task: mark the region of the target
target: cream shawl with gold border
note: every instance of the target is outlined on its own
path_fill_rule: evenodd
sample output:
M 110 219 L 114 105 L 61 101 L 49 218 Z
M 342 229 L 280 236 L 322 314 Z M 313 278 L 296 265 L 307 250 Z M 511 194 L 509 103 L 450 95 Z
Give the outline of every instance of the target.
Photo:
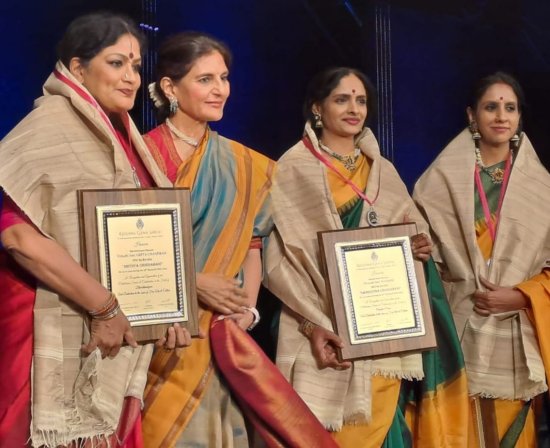
M 106 122 L 102 119 L 98 110 L 80 96 L 68 85 L 51 74 L 44 86 L 44 96 L 37 100 L 34 109 L 0 142 L 0 185 L 43 234 L 55 240 L 79 262 L 79 234 L 76 190 L 90 188 L 122 188 L 135 187 L 132 170 L 122 147 Z M 118 423 L 124 396 L 142 397 L 152 346 L 146 346 L 136 349 L 124 347 L 114 359 L 102 359 L 98 351 L 84 359 L 81 354 L 81 344 L 89 337 L 82 310 L 43 286 L 38 286 L 34 314 L 33 397 L 31 438 L 33 446 L 55 446 L 67 444 L 75 440 L 101 437 L 114 432 Z M 135 126 L 130 120 L 132 142 L 157 185 L 169 187 L 170 183 L 156 166 Z M 58 62 L 56 69 L 73 83 L 79 84 L 62 64 Z
M 445 285 L 464 353 L 470 394 L 503 399 L 529 399 L 546 390 L 545 371 L 541 358 L 534 327 L 525 311 L 498 314 L 483 317 L 474 312 L 471 296 L 476 289 L 482 289 L 479 280 L 481 276 L 498 285 L 513 287 L 541 272 L 541 268 L 550 266 L 550 207 L 546 206 L 550 197 L 550 176 L 540 162 L 527 136 L 523 133 L 520 147 L 516 156 L 503 202 L 490 264 L 486 263 L 477 244 L 474 226 L 474 170 L 475 164 L 474 145 L 469 131 L 465 128 L 441 153 L 421 177 L 415 187 L 414 198 L 430 225 L 435 246 L 434 257 Z
M 338 371 L 330 368 L 319 370 L 311 352 L 309 341 L 298 329 L 297 314 L 319 325 L 332 330 L 330 305 L 326 293 L 325 281 L 320 264 L 317 231 L 342 229 L 342 225 L 330 191 L 325 167 L 300 141 L 286 152 L 279 161 L 272 191 L 273 218 L 276 227 L 270 238 L 265 252 L 266 274 L 266 286 L 283 301 L 285 306 L 281 316 L 277 354 L 277 365 L 325 427 L 331 430 L 339 430 L 344 423 L 365 423 L 371 419 L 371 375 L 413 379 L 423 378 L 421 354 L 355 361 L 352 368 L 346 371 Z M 372 162 L 366 190 L 366 196 L 373 199 L 380 190 L 375 206 L 381 224 L 403 223 L 406 219 L 417 223 L 419 232 L 427 232 L 427 225 L 417 210 L 404 185 L 392 164 L 381 156 L 377 142 L 372 132 L 367 128 L 358 142 L 360 149 Z M 305 131 L 319 152 L 318 140 L 308 124 Z M 367 226 L 367 205 L 361 215 L 361 226 Z

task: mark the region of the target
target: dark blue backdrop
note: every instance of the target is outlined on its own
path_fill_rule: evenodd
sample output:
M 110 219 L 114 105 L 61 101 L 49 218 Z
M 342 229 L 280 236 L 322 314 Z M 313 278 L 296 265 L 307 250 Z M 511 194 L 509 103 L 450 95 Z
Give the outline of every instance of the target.
M 230 137 L 235 138 L 276 158 L 299 137 L 302 129 L 301 103 L 306 82 L 318 70 L 328 65 L 342 64 L 360 67 L 376 80 L 375 10 L 382 7 L 387 13 L 391 39 L 391 111 L 393 135 L 393 160 L 409 187 L 443 146 L 464 126 L 466 101 L 469 86 L 474 79 L 498 68 L 509 70 L 518 76 L 526 91 L 530 108 L 525 113 L 525 128 L 542 158 L 549 165 L 547 125 L 549 117 L 550 92 L 547 86 L 550 73 L 550 34 L 544 22 L 550 17 L 550 2 L 540 0 L 395 1 L 391 2 L 358 0 L 278 0 L 273 2 L 252 0 L 206 0 L 202 2 L 178 0 L 158 0 L 157 24 L 160 28 L 159 37 L 185 29 L 205 30 L 225 40 L 234 52 L 234 64 L 231 71 L 232 93 L 224 119 L 214 126 Z M 142 0 L 58 0 L 40 1 L 2 0 L 0 7 L 0 46 L 3 63 L 0 75 L 0 136 L 5 135 L 30 109 L 55 61 L 54 48 L 68 22 L 78 14 L 104 8 L 124 12 L 141 21 Z M 133 113 L 139 120 L 140 110 Z

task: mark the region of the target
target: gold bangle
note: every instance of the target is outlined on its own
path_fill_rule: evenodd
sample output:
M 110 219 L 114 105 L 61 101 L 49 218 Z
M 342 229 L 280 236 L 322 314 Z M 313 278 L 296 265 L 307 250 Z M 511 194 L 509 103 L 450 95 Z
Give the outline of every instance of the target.
M 88 313 L 93 319 L 104 320 L 108 320 L 116 316 L 120 310 L 119 304 L 115 294 L 111 293 L 105 304 L 100 308 L 94 311 L 89 311 Z

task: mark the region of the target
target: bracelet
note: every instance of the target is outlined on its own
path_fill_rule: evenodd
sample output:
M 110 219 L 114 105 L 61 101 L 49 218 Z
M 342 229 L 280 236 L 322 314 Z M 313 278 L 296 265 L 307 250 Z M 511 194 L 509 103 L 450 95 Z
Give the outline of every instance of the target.
M 254 318 L 253 322 L 250 325 L 247 329 L 247 331 L 251 331 L 252 329 L 256 327 L 260 320 L 260 315 L 258 311 L 255 307 L 245 307 L 246 310 L 251 312 L 253 314 Z
M 312 322 L 304 318 L 300 324 L 299 329 L 300 332 L 309 339 L 310 339 L 314 329 L 315 329 L 316 325 Z
M 111 293 L 109 297 L 105 303 L 102 307 L 96 310 L 90 311 L 88 313 L 93 319 L 104 320 L 108 320 L 116 316 L 120 310 L 119 304 L 115 294 Z

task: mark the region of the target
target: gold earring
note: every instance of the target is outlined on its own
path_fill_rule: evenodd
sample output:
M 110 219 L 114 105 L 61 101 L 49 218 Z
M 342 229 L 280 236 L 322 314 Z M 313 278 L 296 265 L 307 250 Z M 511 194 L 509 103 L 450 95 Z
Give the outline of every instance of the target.
M 323 127 L 321 116 L 319 113 L 314 113 L 314 127 L 319 129 Z
M 469 131 L 471 132 L 472 136 L 472 138 L 474 141 L 482 139 L 478 129 L 477 124 L 474 119 L 469 122 Z

